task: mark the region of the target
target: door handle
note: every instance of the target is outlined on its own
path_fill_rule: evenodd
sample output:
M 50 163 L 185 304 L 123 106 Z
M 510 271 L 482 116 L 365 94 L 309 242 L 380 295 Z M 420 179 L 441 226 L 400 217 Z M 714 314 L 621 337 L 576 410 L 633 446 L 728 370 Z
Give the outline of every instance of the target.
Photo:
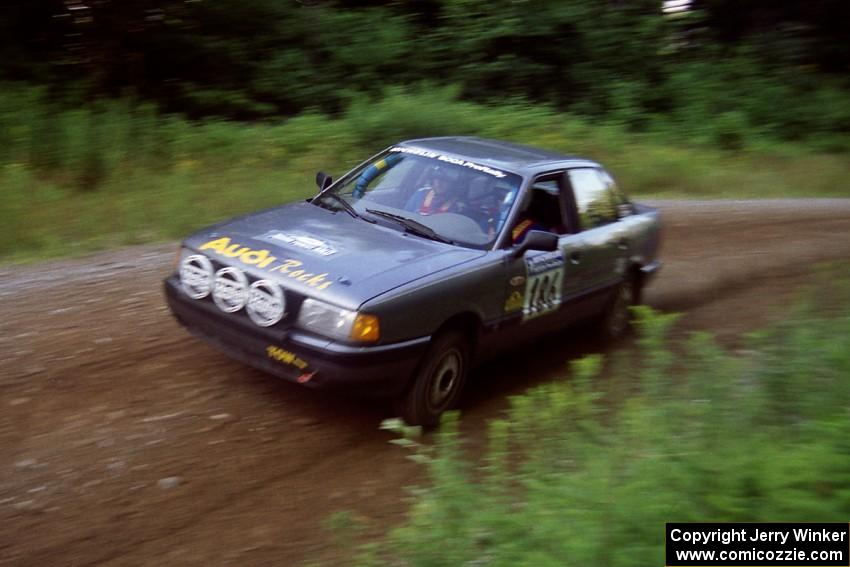
M 628 242 L 625 238 L 621 238 L 621 239 L 617 241 L 617 248 L 620 250 L 628 250 L 629 246 L 628 247 Z
M 573 251 L 569 254 L 568 258 L 571 264 L 579 264 L 581 260 L 581 253 L 578 251 Z

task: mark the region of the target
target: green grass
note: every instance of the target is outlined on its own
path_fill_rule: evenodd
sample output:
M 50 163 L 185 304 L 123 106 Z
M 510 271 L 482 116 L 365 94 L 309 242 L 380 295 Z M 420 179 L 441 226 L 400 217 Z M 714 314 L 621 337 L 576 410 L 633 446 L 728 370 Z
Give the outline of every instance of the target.
M 489 424 L 489 449 L 480 461 L 466 455 L 456 413 L 447 415 L 434 443 L 423 442 L 416 431 L 393 420 L 384 425 L 400 435 L 394 442 L 407 447 L 427 471 L 428 483 L 411 491 L 412 505 L 405 521 L 384 539 L 356 549 L 338 521 L 333 527 L 353 564 L 422 567 L 445 565 L 534 566 L 595 565 L 618 566 L 663 565 L 664 522 L 845 521 L 850 511 L 850 293 L 846 262 L 822 273 L 827 284 L 813 292 L 804 306 L 793 309 L 783 323 L 748 336 L 745 347 L 729 353 L 704 332 L 675 343 L 666 338 L 677 316 L 640 309 L 638 347 L 613 359 L 603 380 L 601 355 L 593 355 L 574 363 L 566 379 L 542 385 L 512 399 L 508 415 Z
M 604 162 L 633 196 L 696 197 L 847 197 L 850 162 L 845 153 L 816 153 L 809 148 L 756 140 L 750 147 L 733 153 L 679 139 L 673 134 L 634 134 L 610 125 L 590 125 L 586 120 L 519 102 L 489 107 L 458 101 L 452 89 L 425 89 L 412 93 L 392 89 L 380 100 L 357 99 L 343 116 L 332 118 L 310 112 L 279 123 L 192 122 L 175 116 L 159 116 L 151 106 L 132 106 L 119 102 L 99 103 L 87 109 L 61 110 L 45 103 L 39 89 L 15 89 L 0 93 L 0 261 L 22 261 L 80 253 L 112 246 L 176 239 L 204 225 L 242 212 L 308 197 L 315 192 L 314 175 L 319 168 L 337 175 L 396 140 L 420 136 L 471 134 L 512 140 L 586 156 Z

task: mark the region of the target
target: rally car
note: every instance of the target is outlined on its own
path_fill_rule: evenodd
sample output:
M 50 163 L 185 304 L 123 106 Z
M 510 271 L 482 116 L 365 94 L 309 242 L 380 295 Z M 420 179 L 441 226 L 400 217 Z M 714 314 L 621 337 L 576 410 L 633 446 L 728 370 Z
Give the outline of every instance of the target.
M 661 263 L 656 259 L 661 221 L 657 210 L 630 202 L 604 168 L 594 161 L 501 141 L 470 137 L 442 137 L 405 141 L 384 150 L 335 181 L 321 171 L 315 179 L 320 189 L 315 197 L 227 221 L 197 232 L 183 242 L 177 269 L 165 282 L 166 299 L 175 317 L 193 333 L 240 361 L 306 386 L 382 394 L 396 400 L 399 413 L 410 424 L 433 425 L 458 398 L 471 365 L 515 345 L 573 322 L 591 320 L 606 337 L 618 337 L 628 328 L 630 307 Z

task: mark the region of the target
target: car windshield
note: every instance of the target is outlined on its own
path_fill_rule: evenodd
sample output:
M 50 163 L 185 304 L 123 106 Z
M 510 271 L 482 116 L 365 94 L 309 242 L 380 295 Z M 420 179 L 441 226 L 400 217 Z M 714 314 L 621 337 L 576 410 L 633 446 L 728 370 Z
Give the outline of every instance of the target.
M 399 229 L 414 232 L 422 236 L 476 248 L 486 248 L 492 245 L 503 226 L 520 187 L 521 179 L 518 175 L 466 160 L 412 147 L 399 146 L 391 148 L 373 160 L 346 175 L 332 190 L 359 214 L 367 218 L 380 217 Z M 343 208 L 337 199 L 325 199 L 328 206 Z

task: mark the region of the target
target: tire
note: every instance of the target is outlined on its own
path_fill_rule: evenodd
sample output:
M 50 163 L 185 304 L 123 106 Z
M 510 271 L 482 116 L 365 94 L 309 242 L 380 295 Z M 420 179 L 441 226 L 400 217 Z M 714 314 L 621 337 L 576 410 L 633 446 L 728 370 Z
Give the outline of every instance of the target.
M 464 386 L 468 370 L 469 356 L 469 343 L 463 335 L 456 331 L 449 331 L 438 336 L 424 354 L 414 375 L 408 391 L 398 403 L 398 411 L 407 424 L 431 428 L 439 423 L 440 415 L 456 403 Z
M 636 305 L 639 297 L 639 289 L 636 279 L 633 275 L 629 275 L 618 285 L 613 296 L 608 303 L 599 320 L 599 333 L 602 338 L 609 341 L 616 340 L 626 335 L 631 329 L 631 314 L 630 307 Z

